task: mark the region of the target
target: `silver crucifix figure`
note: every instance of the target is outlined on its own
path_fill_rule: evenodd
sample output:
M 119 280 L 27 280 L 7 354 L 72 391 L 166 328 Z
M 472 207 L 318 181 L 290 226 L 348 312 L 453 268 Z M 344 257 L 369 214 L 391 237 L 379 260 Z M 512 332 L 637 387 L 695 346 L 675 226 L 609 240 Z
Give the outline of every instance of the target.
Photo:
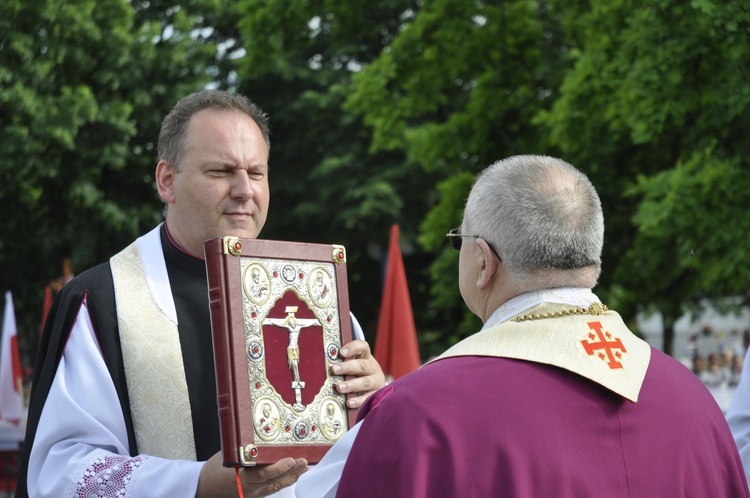
M 263 324 L 268 324 L 288 329 L 289 335 L 289 343 L 287 349 L 287 353 L 288 365 L 293 374 L 293 380 L 291 386 L 295 391 L 295 400 L 294 409 L 300 411 L 304 409 L 301 398 L 301 391 L 305 386 L 305 382 L 300 380 L 299 367 L 300 351 L 298 341 L 300 331 L 304 328 L 322 324 L 316 319 L 300 319 L 295 316 L 298 306 L 288 306 L 284 309 L 287 315 L 284 319 L 276 318 L 268 318 L 264 320 Z

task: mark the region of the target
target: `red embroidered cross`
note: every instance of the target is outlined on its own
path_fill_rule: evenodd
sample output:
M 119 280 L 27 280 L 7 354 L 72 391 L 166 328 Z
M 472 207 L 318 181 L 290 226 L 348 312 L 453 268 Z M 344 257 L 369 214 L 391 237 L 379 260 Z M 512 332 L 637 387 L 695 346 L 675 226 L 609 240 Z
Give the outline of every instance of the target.
M 581 343 L 588 354 L 592 355 L 596 353 L 599 358 L 606 361 L 611 369 L 623 368 L 623 366 L 618 360 L 622 358 L 622 353 L 627 352 L 624 346 L 619 338 L 612 340 L 612 335 L 608 332 L 603 332 L 601 322 L 587 322 L 587 324 L 594 332 L 589 332 L 588 338 L 592 341 L 582 340 Z M 594 342 L 597 336 L 599 340 Z M 617 349 L 621 351 L 613 351 Z

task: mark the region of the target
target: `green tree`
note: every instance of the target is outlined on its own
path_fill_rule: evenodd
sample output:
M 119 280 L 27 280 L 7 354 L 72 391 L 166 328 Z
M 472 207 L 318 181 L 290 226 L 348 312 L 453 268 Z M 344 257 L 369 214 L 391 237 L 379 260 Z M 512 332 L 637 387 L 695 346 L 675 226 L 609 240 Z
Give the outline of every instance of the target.
M 456 282 L 457 258 L 445 244 L 444 233 L 460 223 L 464 202 L 476 173 L 492 162 L 511 155 L 545 152 L 545 144 L 531 119 L 541 110 L 549 108 L 565 67 L 564 42 L 559 26 L 545 2 L 523 1 L 497 3 L 468 0 L 435 0 L 412 12 L 408 22 L 378 58 L 357 74 L 346 108 L 360 115 L 373 132 L 373 149 L 380 151 L 401 151 L 436 181 L 439 198 L 421 224 L 420 242 L 427 250 L 438 254 L 431 269 L 433 305 L 440 317 L 452 324 L 462 321 L 458 331 L 439 329 L 431 336 L 434 352 L 442 350 L 446 344 L 478 329 L 479 320 L 465 310 Z
M 576 63 L 566 76 L 552 111 L 540 114 L 536 121 L 547 129 L 552 143 L 560 148 L 567 159 L 586 170 L 602 195 L 607 223 L 603 292 L 612 304 L 631 316 L 638 310 L 663 312 L 665 324 L 664 351 L 671 352 L 673 325 L 687 307 L 695 307 L 705 298 L 719 298 L 736 294 L 747 296 L 748 272 L 743 241 L 748 223 L 741 207 L 746 196 L 748 143 L 744 138 L 749 122 L 750 89 L 746 64 L 750 49 L 750 14 L 743 1 L 716 2 L 709 0 L 686 2 L 671 0 L 640 2 L 613 0 L 605 2 L 559 2 L 564 26 L 575 41 L 572 55 Z
M 79 1 L 9 0 L 0 3 L 0 192 L 3 226 L 0 236 L 0 288 L 13 290 L 22 349 L 32 357 L 38 332 L 43 286 L 60 274 L 63 257 L 70 257 L 77 273 L 107 258 L 161 219 L 161 205 L 152 187 L 156 141 L 161 118 L 179 97 L 210 82 L 206 68 L 212 65 L 217 50 L 201 36 L 218 2 L 185 2 L 184 7 L 161 1 L 135 2 L 124 0 L 83 0 Z
M 378 56 L 404 24 L 403 14 L 417 7 L 413 2 L 398 0 L 382 2 L 300 2 L 244 0 L 237 4 L 240 43 L 247 51 L 239 61 L 238 89 L 259 103 L 270 115 L 272 128 L 270 216 L 262 235 L 266 238 L 342 244 L 347 247 L 351 306 L 372 342 L 374 337 L 380 301 L 382 256 L 386 253 L 390 224 L 399 222 L 413 302 L 419 304 L 428 287 L 424 277 L 431 256 L 419 250 L 412 251 L 419 223 L 428 205 L 433 202 L 432 179 L 399 151 L 369 151 L 370 135 L 358 118 L 344 109 L 343 105 L 351 91 L 351 77 Z M 415 313 L 421 330 L 432 321 L 427 308 L 416 306 Z

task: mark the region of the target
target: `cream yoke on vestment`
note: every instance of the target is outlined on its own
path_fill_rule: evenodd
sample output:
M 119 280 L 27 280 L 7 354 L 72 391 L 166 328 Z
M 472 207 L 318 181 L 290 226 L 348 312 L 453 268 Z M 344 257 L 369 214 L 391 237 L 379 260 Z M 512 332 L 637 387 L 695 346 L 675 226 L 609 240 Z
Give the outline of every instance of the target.
M 484 329 L 456 344 L 433 361 L 456 356 L 493 356 L 519 359 L 552 365 L 568 370 L 591 380 L 636 403 L 649 364 L 651 351 L 649 344 L 634 335 L 615 311 L 605 311 L 597 315 L 595 310 L 585 313 L 567 314 L 579 309 L 559 304 L 542 303 L 514 318 L 492 327 Z

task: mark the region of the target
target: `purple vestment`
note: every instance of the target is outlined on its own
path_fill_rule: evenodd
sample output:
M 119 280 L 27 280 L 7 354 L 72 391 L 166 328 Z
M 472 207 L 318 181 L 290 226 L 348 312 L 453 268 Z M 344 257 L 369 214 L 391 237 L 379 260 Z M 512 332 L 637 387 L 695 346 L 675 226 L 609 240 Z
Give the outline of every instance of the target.
M 467 356 L 442 359 L 402 378 L 370 397 L 359 416 L 365 417 L 348 458 L 338 490 L 338 497 L 577 497 L 685 497 L 750 497 L 738 452 L 719 407 L 702 383 L 689 370 L 667 355 L 652 349 L 650 364 L 636 404 L 589 380 L 555 366 L 508 358 Z

